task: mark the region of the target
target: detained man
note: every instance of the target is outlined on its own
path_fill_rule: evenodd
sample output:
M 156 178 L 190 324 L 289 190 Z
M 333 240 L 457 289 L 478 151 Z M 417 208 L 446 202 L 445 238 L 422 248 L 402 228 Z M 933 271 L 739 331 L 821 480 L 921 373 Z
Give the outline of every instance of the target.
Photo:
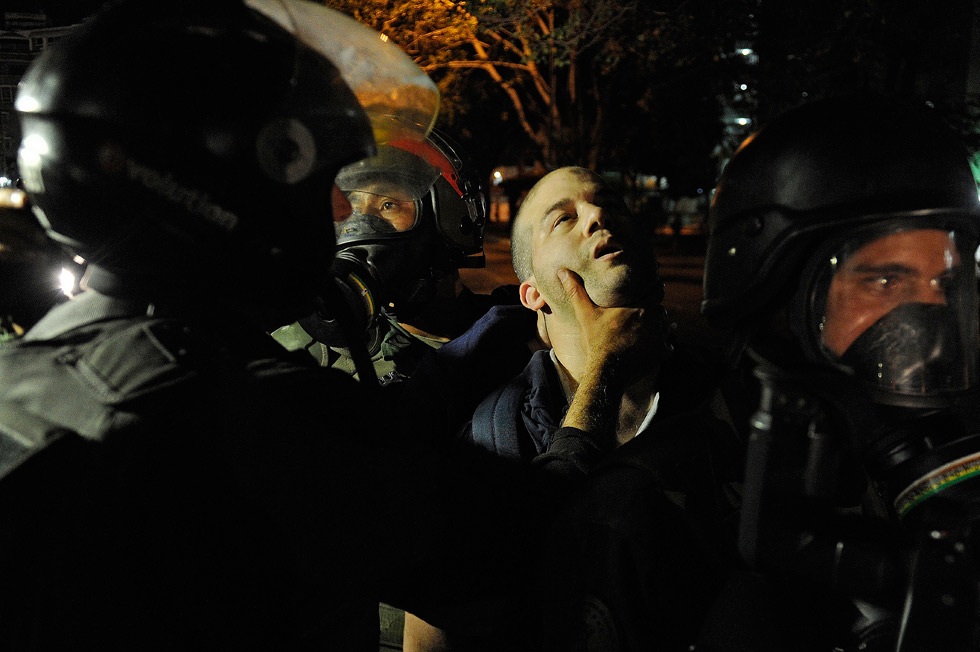
M 590 351 L 601 344 L 587 337 L 594 324 L 583 323 L 591 314 L 584 316 L 575 298 L 586 299 L 590 308 L 642 307 L 656 315 L 659 354 L 651 364 L 632 369 L 629 354 L 614 363 L 622 367 L 614 375 L 623 385 L 619 401 L 609 408 L 617 442 L 623 445 L 648 428 L 656 419 L 693 408 L 712 384 L 713 368 L 708 356 L 688 349 L 678 350 L 671 344 L 665 312 L 661 305 L 665 289 L 659 275 L 654 243 L 653 225 L 630 213 L 621 195 L 596 173 L 582 168 L 564 167 L 547 174 L 531 189 L 518 214 L 512 232 L 512 254 L 522 305 L 537 312 L 553 348 L 534 354 L 522 374 L 484 398 L 462 436 L 499 455 L 527 459 L 548 449 L 551 434 L 561 425 L 562 419 L 581 382 L 589 374 L 611 372 L 589 368 Z M 595 337 L 616 339 L 617 327 L 613 323 Z
M 516 218 L 512 233 L 512 252 L 522 305 L 535 312 L 552 348 L 535 352 L 522 372 L 488 394 L 477 407 L 470 422 L 463 428 L 459 438 L 501 457 L 527 461 L 547 452 L 559 430 L 571 427 L 614 438 L 618 449 L 607 462 L 661 466 L 660 458 L 647 459 L 640 441 L 658 444 L 657 424 L 668 416 L 689 412 L 712 392 L 722 367 L 706 353 L 672 345 L 663 308 L 664 286 L 659 276 L 652 226 L 629 212 L 621 195 L 594 171 L 569 166 L 549 173 L 531 189 Z M 566 610 L 566 599 L 579 591 L 547 573 L 539 603 L 547 620 L 546 637 L 536 649 L 572 644 L 567 638 L 556 639 L 557 615 Z M 449 632 L 434 631 L 423 623 L 409 621 L 406 628 L 406 650 L 479 649 Z M 557 569 L 576 563 L 576 540 L 550 549 L 547 566 Z M 575 631 L 576 645 L 586 636 Z

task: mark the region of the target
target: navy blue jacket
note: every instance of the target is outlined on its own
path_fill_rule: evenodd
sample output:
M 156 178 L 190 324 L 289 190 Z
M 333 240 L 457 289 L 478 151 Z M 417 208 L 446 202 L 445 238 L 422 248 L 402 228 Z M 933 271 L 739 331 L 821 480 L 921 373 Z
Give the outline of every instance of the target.
M 568 406 L 557 371 L 547 351 L 538 351 L 531 358 L 522 372 L 488 394 L 475 409 L 472 420 L 461 430 L 460 438 L 503 457 L 527 461 L 548 450 L 551 436 L 560 426 Z M 699 349 L 683 345 L 677 346 L 663 363 L 660 376 L 660 401 L 653 423 L 693 409 L 710 394 L 720 380 L 723 367 L 720 362 Z
M 464 440 L 507 458 L 527 460 L 547 450 L 552 433 L 559 428 L 568 406 L 557 371 L 550 358 L 549 350 L 535 352 L 521 373 L 489 394 L 476 408 L 471 422 L 463 429 L 461 436 Z

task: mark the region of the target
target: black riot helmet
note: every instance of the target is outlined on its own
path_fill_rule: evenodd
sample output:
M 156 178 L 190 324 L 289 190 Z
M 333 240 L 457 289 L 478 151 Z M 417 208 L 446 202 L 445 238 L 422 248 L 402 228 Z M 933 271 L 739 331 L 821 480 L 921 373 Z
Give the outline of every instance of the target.
M 712 324 L 750 333 L 780 309 L 785 309 L 793 338 L 808 361 L 847 369 L 876 389 L 882 402 L 912 407 L 944 402 L 943 397 L 975 385 L 978 350 L 976 254 L 980 216 L 976 183 L 960 140 L 929 109 L 881 97 L 847 96 L 812 102 L 790 111 L 748 138 L 725 168 L 711 206 L 702 313 Z M 851 320 L 842 327 L 842 314 Z
M 478 174 L 460 153 L 459 147 L 443 134 L 433 130 L 425 141 L 400 138 L 381 143 L 377 155 L 344 167 L 337 176 L 337 184 L 351 203 L 353 213 L 336 227 L 339 257 L 359 261 L 381 285 L 385 300 L 402 319 L 432 297 L 432 283 L 460 268 L 484 267 L 483 238 L 487 215 L 486 202 Z
M 22 79 L 15 105 L 23 127 L 18 166 L 37 216 L 51 237 L 84 257 L 94 271 L 88 284 L 101 292 L 149 294 L 155 300 L 232 300 L 238 307 L 263 312 L 271 324 L 301 315 L 323 279 L 335 243 L 330 222 L 332 182 L 340 167 L 375 153 L 375 136 L 423 137 L 434 120 L 439 96 L 433 84 L 407 56 L 372 30 L 338 12 L 305 0 L 133 0 L 114 3 L 37 58 Z

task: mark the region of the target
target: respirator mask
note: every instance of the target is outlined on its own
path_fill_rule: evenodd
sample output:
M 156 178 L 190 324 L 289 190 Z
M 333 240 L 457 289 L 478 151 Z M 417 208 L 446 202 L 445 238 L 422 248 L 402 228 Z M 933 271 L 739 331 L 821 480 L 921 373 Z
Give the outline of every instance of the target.
M 978 357 L 980 353 L 978 330 L 978 284 L 974 234 L 936 220 L 934 215 L 928 222 L 912 220 L 864 227 L 822 251 L 811 266 L 809 304 L 805 337 L 812 356 L 845 372 L 869 401 L 866 414 L 852 422 L 865 424 L 849 435 L 872 480 L 878 483 L 897 514 L 904 518 L 934 497 L 953 498 L 962 509 L 963 501 L 980 504 L 980 488 L 967 481 L 980 471 L 980 431 L 975 417 Z
M 431 247 L 426 245 L 432 228 L 426 228 L 424 201 L 439 174 L 438 169 L 411 153 L 390 145 L 381 145 L 377 155 L 345 167 L 337 175 L 335 182 L 351 205 L 352 213 L 336 225 L 337 251 L 332 270 L 332 279 L 342 304 L 351 310 L 350 325 L 344 328 L 327 303 L 316 313 L 300 320 L 300 325 L 319 342 L 336 347 L 348 347 L 352 341 L 364 341 L 371 356 L 379 351 L 385 330 L 377 327 L 381 313 L 389 313 L 392 318 L 403 319 L 424 289 L 425 273 L 431 263 Z

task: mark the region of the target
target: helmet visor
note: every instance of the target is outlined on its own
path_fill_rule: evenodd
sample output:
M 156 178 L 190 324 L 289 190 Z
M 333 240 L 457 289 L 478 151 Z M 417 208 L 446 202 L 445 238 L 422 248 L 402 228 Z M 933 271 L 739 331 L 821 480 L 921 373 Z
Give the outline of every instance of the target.
M 419 157 L 393 146 L 380 146 L 378 155 L 344 167 L 337 175 L 336 183 L 351 204 L 352 215 L 337 225 L 338 244 L 342 246 L 351 242 L 390 238 L 411 230 L 417 225 L 421 216 L 422 201 L 440 175 L 440 170 Z
M 397 46 L 381 34 L 341 12 L 307 0 L 245 0 L 245 4 L 269 17 L 306 45 L 322 53 L 336 67 L 363 107 L 371 121 L 376 141 L 383 142 L 398 138 L 423 140 L 434 124 L 439 106 L 439 92 L 433 81 Z
M 829 359 L 849 367 L 890 403 L 911 406 L 921 404 L 916 399 L 942 396 L 975 386 L 980 342 L 978 332 L 977 267 L 971 239 L 953 229 L 910 226 L 856 237 L 841 245 L 826 260 L 816 283 L 813 299 L 816 333 L 822 351 Z

